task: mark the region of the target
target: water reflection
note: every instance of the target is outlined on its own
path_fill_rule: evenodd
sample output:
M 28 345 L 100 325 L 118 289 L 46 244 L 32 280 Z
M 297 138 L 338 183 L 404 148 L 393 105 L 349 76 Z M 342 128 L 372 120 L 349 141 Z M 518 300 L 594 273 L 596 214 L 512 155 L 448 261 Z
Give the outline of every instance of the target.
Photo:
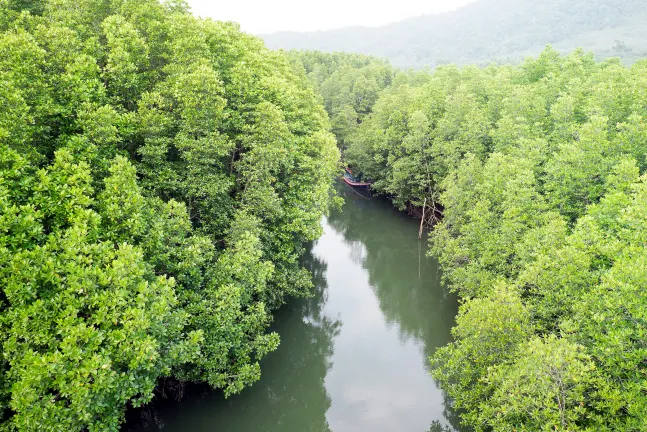
M 342 233 L 345 241 L 353 251 L 352 256 L 362 258 L 357 260 L 369 274 L 369 284 L 375 290 L 381 309 L 389 323 L 396 324 L 403 333 L 403 338 L 412 337 L 424 341 L 425 354 L 428 358 L 439 347 L 450 341 L 450 331 L 457 309 L 457 299 L 441 286 L 438 266 L 435 260 L 426 257 L 427 241 L 418 241 L 418 227 L 415 221 L 393 208 L 387 200 L 378 198 L 369 201 L 357 195 L 353 190 L 344 187 L 339 189 L 346 202 L 342 212 L 336 212 L 331 215 L 328 221 L 335 231 Z
M 456 299 L 446 293 L 440 283 L 437 263 L 425 256 L 426 243 L 417 241 L 418 229 L 416 222 L 394 209 L 385 199 L 366 200 L 349 190 L 341 190 L 347 200 L 342 212 L 332 214 L 324 224 L 326 234 L 316 244 L 313 253 L 328 263 L 329 298 L 324 309 L 328 314 L 338 314 L 344 326 L 334 341 L 333 367 L 326 377 L 326 385 L 333 402 L 326 415 L 334 432 L 359 431 L 428 431 L 433 420 L 439 426 L 451 431 L 455 420 L 444 396 L 428 374 L 428 356 L 450 339 L 450 330 L 457 308 Z

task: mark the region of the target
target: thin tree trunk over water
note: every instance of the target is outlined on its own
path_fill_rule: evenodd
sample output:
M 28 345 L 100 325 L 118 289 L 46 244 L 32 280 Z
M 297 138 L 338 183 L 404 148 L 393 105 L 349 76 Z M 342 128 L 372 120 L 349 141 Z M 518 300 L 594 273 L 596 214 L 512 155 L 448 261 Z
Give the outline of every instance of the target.
M 425 218 L 425 214 L 426 206 L 427 199 L 425 198 L 423 206 L 423 210 L 420 227 L 419 232 L 419 240 L 421 240 L 424 227 Z

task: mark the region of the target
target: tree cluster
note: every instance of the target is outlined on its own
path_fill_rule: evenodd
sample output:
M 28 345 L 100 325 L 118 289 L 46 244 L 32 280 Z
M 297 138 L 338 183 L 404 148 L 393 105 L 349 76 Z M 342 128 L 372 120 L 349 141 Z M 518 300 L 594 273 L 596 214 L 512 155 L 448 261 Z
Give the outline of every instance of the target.
M 260 39 L 241 33 L 237 25 L 194 18 L 183 1 L 127 0 L 0 0 L 0 395 L 0 430 L 118 430 L 126 405 L 139 406 L 149 401 L 161 376 L 183 381 L 204 381 L 230 395 L 259 379 L 259 359 L 279 345 L 278 334 L 267 332 L 272 312 L 287 296 L 308 294 L 311 284 L 309 272 L 299 263 L 305 244 L 320 236 L 320 220 L 330 205 L 332 177 L 337 173 L 339 153 L 326 116 L 305 74 L 295 73 L 286 55 L 267 50 Z
M 313 51 L 290 51 L 288 54 L 297 68 L 303 67 L 314 88 L 320 96 L 331 121 L 332 131 L 335 135 L 340 148 L 345 150 L 349 138 L 372 110 L 382 91 L 392 83 L 395 71 L 387 61 L 378 58 L 357 54 L 349 54 L 340 52 L 329 54 Z
M 446 282 L 462 299 L 453 342 L 437 351 L 431 359 L 435 376 L 461 413 L 465 424 L 476 430 L 615 430 L 638 431 L 647 428 L 646 394 L 647 358 L 647 271 L 647 61 L 626 68 L 617 59 L 596 63 L 591 55 L 578 50 L 565 57 L 549 47 L 537 58 L 529 58 L 520 66 L 465 67 L 443 66 L 432 72 L 398 73 L 348 140 L 345 159 L 355 170 L 375 180 L 374 189 L 392 196 L 396 206 L 434 204 L 443 219 L 431 233 L 430 252 L 441 262 Z

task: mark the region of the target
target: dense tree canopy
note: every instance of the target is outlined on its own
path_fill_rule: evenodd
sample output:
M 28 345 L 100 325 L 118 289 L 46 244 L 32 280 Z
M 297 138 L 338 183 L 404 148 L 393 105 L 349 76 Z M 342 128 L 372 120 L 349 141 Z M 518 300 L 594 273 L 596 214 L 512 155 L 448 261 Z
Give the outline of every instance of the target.
M 551 48 L 517 66 L 440 67 L 434 71 L 397 72 L 385 61 L 360 55 L 270 52 L 258 38 L 241 33 L 236 25 L 194 18 L 183 1 L 129 0 L 0 0 L 0 350 L 0 430 L 118 430 L 126 406 L 146 404 L 161 377 L 205 382 L 232 395 L 260 378 L 259 359 L 279 345 L 278 335 L 267 331 L 273 310 L 289 296 L 306 295 L 312 284 L 309 272 L 299 264 L 306 243 L 320 236 L 320 219 L 328 210 L 339 154 L 331 128 L 347 163 L 401 208 L 422 208 L 428 222 L 438 222 L 431 235 L 430 251 L 442 264 L 446 281 L 462 299 L 452 342 L 432 355 L 433 372 L 468 426 L 476 430 L 647 430 L 647 298 L 647 61 L 626 68 L 616 58 L 599 63 L 579 49 L 565 57 Z
M 455 342 L 439 350 L 433 357 L 434 375 L 462 413 L 464 422 L 476 430 L 644 430 L 647 426 L 647 399 L 645 395 L 647 311 L 644 293 L 647 252 L 645 248 L 647 175 L 647 64 L 644 60 L 627 69 L 616 60 L 597 63 L 580 49 L 565 57 L 549 47 L 537 58 L 526 60 L 522 65 L 480 68 L 445 66 L 433 72 L 397 73 L 355 131 L 346 137 L 345 162 L 374 181 L 374 190 L 391 196 L 398 207 L 431 205 L 443 218 L 431 233 L 431 251 L 442 263 L 445 279 L 463 300 L 454 333 Z
M 373 106 L 384 89 L 391 85 L 395 72 L 388 62 L 377 58 L 357 54 L 337 53 L 329 54 L 313 51 L 289 51 L 289 55 L 298 70 L 303 67 L 314 87 L 323 100 L 323 104 L 331 120 L 332 130 L 336 137 L 339 147 L 343 150 L 347 145 L 347 140 L 372 110 Z
M 1 342 L 0 413 L 3 428 L 25 430 L 117 430 L 127 403 L 137 406 L 149 401 L 160 376 L 184 381 L 205 381 L 231 395 L 259 378 L 259 359 L 278 345 L 278 335 L 267 333 L 272 311 L 289 295 L 306 295 L 311 285 L 309 272 L 298 264 L 304 243 L 319 237 L 321 216 L 327 211 L 339 155 L 324 112 L 305 74 L 295 73 L 286 56 L 266 50 L 260 40 L 240 32 L 236 25 L 194 18 L 183 1 L 127 0 L 47 0 L 27 2 L 0 0 L 0 229 L 0 312 Z

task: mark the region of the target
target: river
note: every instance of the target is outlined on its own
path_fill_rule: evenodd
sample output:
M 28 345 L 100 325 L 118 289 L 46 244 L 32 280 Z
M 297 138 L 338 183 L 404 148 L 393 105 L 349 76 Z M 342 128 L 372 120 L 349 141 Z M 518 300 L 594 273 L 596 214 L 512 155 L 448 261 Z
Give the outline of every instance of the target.
M 417 241 L 418 224 L 382 199 L 365 199 L 350 188 L 339 186 L 346 199 L 342 212 L 336 212 L 323 222 L 324 233 L 302 260 L 314 275 L 315 290 L 312 298 L 292 300 L 277 312 L 273 328 L 281 337 L 281 346 L 262 361 L 262 379 L 236 396 L 224 399 L 221 391 L 214 391 L 204 386 L 189 387 L 182 401 L 160 398 L 130 418 L 124 429 L 131 432 L 150 431 L 304 432 L 308 431 L 357 432 L 401 431 L 416 432 L 455 430 L 458 421 L 429 373 L 428 358 L 436 348 L 448 342 L 458 302 L 441 284 L 437 261 L 425 257 L 426 242 Z

